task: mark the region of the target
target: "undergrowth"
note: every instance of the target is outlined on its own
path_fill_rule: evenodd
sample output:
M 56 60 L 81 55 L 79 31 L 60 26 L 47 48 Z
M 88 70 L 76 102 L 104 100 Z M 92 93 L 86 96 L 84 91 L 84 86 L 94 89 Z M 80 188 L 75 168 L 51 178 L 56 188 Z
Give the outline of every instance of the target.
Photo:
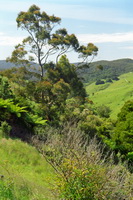
M 56 189 L 59 193 L 60 199 L 71 200 L 106 200 L 104 199 L 113 200 L 131 200 L 133 196 L 133 174 L 130 173 L 127 168 L 126 165 L 122 164 L 120 159 L 116 164 L 114 154 L 110 152 L 106 152 L 106 147 L 101 144 L 96 138 L 90 139 L 82 133 L 75 128 L 77 127 L 70 127 L 69 124 L 67 128 L 66 126 L 59 134 L 58 129 L 55 134 L 50 135 L 50 130 L 49 133 L 49 138 L 46 143 L 42 146 L 42 153 L 57 173 L 56 185 Z

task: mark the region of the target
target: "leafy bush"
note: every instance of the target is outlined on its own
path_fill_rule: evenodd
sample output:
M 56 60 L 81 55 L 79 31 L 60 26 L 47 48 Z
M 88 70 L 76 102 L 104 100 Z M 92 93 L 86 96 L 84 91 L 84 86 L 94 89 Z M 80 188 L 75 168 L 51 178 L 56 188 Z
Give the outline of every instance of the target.
M 100 105 L 102 106 L 97 107 L 97 113 L 98 113 L 100 117 L 109 118 L 110 116 L 110 112 L 111 112 L 110 108 L 104 105 Z
M 133 152 L 129 152 L 127 155 L 127 157 L 128 159 L 133 161 Z
M 128 155 L 130 154 L 128 153 L 133 152 L 133 111 L 133 100 L 126 102 L 124 106 L 122 107 L 121 111 L 118 115 L 118 117 L 116 125 L 114 132 L 111 136 L 112 140 L 115 144 L 114 150 L 115 148 L 116 152 L 120 152 L 126 158 L 128 157 L 129 159 L 132 157 Z
M 126 172 L 126 170 L 121 166 L 117 167 L 113 166 L 111 170 L 111 167 L 108 168 L 105 166 L 90 164 L 83 163 L 83 160 L 79 165 L 79 161 L 76 158 L 72 159 L 68 158 L 70 159 L 65 159 L 63 165 L 61 165 L 61 166 L 65 172 L 66 169 L 67 174 L 65 178 L 67 179 L 62 181 L 62 178 L 59 178 L 59 184 L 58 182 L 59 189 L 61 193 L 61 198 L 64 198 L 70 200 L 82 200 L 95 200 L 99 199 L 101 200 L 108 199 L 112 200 L 119 199 L 128 199 L 130 200 L 132 193 L 128 192 L 131 191 L 126 192 L 126 188 L 129 187 L 133 187 L 129 184 L 132 184 L 130 179 L 130 183 L 126 182 L 125 184 L 124 181 L 127 181 L 125 177 L 130 175 Z M 123 180 L 120 183 L 120 179 L 122 175 Z M 125 171 L 126 175 L 126 176 L 124 174 Z

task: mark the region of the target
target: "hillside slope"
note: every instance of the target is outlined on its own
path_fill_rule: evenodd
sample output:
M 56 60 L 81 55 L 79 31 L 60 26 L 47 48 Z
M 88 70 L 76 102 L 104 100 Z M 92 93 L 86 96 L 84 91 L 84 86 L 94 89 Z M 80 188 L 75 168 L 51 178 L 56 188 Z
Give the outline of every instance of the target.
M 54 185 L 51 185 L 55 182 L 53 180 L 54 174 L 53 170 L 45 160 L 37 151 L 35 148 L 19 140 L 15 140 L 2 138 L 0 140 L 0 174 L 0 199 L 7 200 L 5 199 L 16 200 L 14 199 L 21 200 L 29 200 L 33 199 L 40 200 L 51 200 L 56 198 L 52 196 L 51 188 Z M 3 180 L 1 180 L 1 175 L 3 178 Z
M 94 104 L 96 107 L 100 105 L 105 105 L 111 108 L 111 116 L 112 118 L 116 118 L 118 113 L 119 113 L 121 108 L 127 100 L 132 99 L 133 99 L 133 74 L 131 71 L 130 73 L 124 74 L 119 77 L 120 80 L 116 81 L 113 81 L 113 83 L 107 83 L 100 85 L 95 85 L 95 83 L 89 84 L 91 85 L 86 86 L 86 89 L 90 99 L 94 102 Z
M 82 77 L 84 82 L 87 84 L 89 84 L 100 79 L 113 78 L 111 77 L 120 76 L 122 74 L 130 72 L 133 72 L 133 60 L 131 59 L 118 59 L 120 60 L 108 61 L 99 61 L 91 63 L 89 68 L 83 69 L 79 71 L 80 76 Z M 103 67 L 103 70 L 100 70 L 96 67 L 100 65 Z

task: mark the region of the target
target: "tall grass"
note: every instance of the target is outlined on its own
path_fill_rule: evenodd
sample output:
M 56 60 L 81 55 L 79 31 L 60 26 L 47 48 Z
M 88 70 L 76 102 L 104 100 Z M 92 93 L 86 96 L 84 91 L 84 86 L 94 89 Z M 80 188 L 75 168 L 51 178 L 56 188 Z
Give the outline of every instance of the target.
M 54 172 L 53 170 L 45 160 L 38 152 L 35 148 L 27 144 L 20 141 L 21 140 L 16 140 L 1 138 L 0 141 L 0 195 L 0 199 L 3 200 L 8 200 L 6 199 L 13 200 L 50 200 L 55 199 L 51 189 L 53 187 L 54 181 Z

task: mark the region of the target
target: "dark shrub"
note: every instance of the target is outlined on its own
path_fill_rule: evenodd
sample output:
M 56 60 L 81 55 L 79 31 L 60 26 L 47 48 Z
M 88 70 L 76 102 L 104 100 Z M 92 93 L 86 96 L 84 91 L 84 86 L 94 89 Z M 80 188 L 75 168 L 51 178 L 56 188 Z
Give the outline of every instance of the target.
M 101 80 L 97 80 L 95 84 L 97 85 L 102 84 L 106 83 L 105 82 Z

